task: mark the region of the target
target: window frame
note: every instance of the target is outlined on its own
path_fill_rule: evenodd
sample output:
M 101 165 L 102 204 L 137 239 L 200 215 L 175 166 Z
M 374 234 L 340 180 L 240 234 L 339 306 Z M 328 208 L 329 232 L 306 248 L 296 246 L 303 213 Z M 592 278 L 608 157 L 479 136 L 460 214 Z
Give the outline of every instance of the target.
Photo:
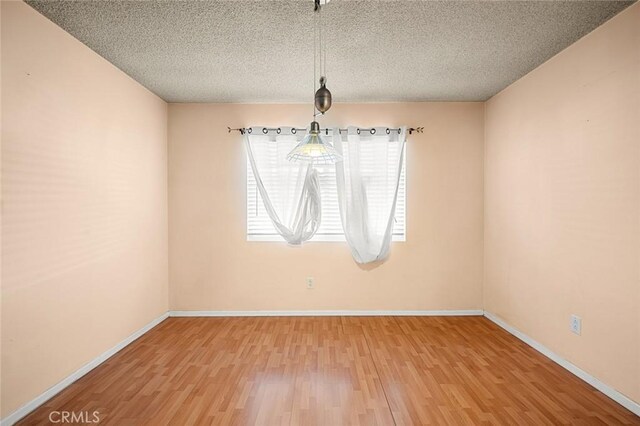
M 245 162 L 245 205 L 245 233 L 247 242 L 260 242 L 287 243 L 278 233 L 263 234 L 249 233 L 249 206 L 248 202 L 249 184 L 249 174 L 253 174 L 247 158 Z M 405 141 L 405 145 L 402 159 L 403 163 L 401 172 L 404 178 L 404 195 L 403 199 L 404 223 L 404 234 L 397 233 L 392 234 L 392 242 L 406 242 L 407 228 L 407 196 L 408 192 L 407 183 L 407 144 Z M 344 233 L 336 234 L 328 234 L 317 234 L 304 243 L 322 243 L 347 242 Z M 256 196 L 260 198 L 259 192 Z M 253 180 L 255 183 L 255 176 Z

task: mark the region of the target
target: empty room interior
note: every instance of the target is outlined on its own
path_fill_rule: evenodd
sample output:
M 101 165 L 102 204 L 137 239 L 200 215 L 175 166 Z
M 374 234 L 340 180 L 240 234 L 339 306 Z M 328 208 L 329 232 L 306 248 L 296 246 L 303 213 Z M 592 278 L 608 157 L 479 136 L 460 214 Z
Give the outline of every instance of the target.
M 478 1 L 248 0 L 225 1 L 5 0 L 0 2 L 1 84 L 1 180 L 0 425 L 21 425 L 640 425 L 640 2 L 612 0 Z

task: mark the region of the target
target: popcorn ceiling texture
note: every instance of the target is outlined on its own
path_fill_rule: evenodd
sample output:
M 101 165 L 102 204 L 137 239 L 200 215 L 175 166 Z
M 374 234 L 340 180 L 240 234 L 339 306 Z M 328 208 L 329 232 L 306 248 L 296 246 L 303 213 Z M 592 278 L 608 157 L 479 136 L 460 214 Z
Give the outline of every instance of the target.
M 397 1 L 375 2 L 334 0 L 323 9 L 327 50 L 328 87 L 333 91 L 335 102 L 422 101 L 434 100 L 485 101 L 499 91 L 633 3 L 628 1 L 533 1 L 475 2 Z M 313 92 L 312 1 L 292 1 L 27 1 L 30 5 L 165 100 L 171 102 L 311 102 Z

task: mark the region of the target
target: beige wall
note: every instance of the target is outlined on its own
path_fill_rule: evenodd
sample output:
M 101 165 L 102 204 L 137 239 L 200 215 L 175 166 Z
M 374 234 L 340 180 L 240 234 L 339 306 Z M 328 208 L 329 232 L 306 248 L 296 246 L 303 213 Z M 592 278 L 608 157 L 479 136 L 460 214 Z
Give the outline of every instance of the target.
M 24 3 L 2 1 L 2 113 L 2 417 L 10 413 L 167 310 L 167 168 L 166 139 L 167 107 L 165 103 Z
M 269 125 L 305 125 L 310 119 L 310 105 L 173 104 L 169 106 L 169 140 L 170 308 L 176 310 L 284 310 L 481 309 L 483 194 L 483 103 L 397 103 L 393 104 L 335 104 L 324 121 L 337 125 L 425 125 L 425 133 L 410 135 L 407 147 L 407 242 L 393 244 L 390 260 L 375 268 L 362 269 L 354 262 L 345 243 L 310 243 L 300 248 L 292 248 L 283 243 L 246 242 L 245 188 L 246 158 L 239 133 L 227 133 L 227 126 Z M 306 276 L 316 277 L 316 289 L 307 291 L 304 280 Z
M 635 4 L 490 100 L 486 105 L 485 140 L 485 260 L 484 306 L 547 347 L 636 401 L 640 399 L 640 4 Z M 583 318 L 582 336 L 576 336 L 568 330 L 571 313 Z
M 355 265 L 345 243 L 311 243 L 297 249 L 278 243 L 245 242 L 245 157 L 239 134 L 226 132 L 226 126 L 304 124 L 309 121 L 309 105 L 176 104 L 168 106 L 24 3 L 2 2 L 2 305 L 2 413 L 3 417 L 167 310 L 352 310 L 487 309 L 636 401 L 640 401 L 640 25 L 640 5 L 633 6 L 489 101 L 486 106 L 481 103 L 336 104 L 324 121 L 337 125 L 424 125 L 426 134 L 410 136 L 408 147 L 407 243 L 394 243 L 390 260 L 374 268 Z M 583 317 L 583 336 L 577 337 L 567 330 L 571 312 Z M 304 277 L 316 277 L 316 290 L 305 289 Z M 168 249 L 171 257 L 167 287 Z

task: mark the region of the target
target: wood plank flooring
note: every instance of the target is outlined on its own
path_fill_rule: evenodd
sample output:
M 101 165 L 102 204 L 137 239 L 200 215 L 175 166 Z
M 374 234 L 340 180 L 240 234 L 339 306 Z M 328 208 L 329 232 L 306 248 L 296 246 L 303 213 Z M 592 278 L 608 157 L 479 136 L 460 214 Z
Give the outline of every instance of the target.
M 169 318 L 103 364 L 79 380 L 20 422 L 23 426 L 48 424 L 51 411 L 99 412 L 100 425 L 228 425 L 417 425 L 421 424 L 454 425 L 502 424 L 515 425 L 600 424 L 640 424 L 639 418 L 483 317 L 253 317 L 249 318 Z

